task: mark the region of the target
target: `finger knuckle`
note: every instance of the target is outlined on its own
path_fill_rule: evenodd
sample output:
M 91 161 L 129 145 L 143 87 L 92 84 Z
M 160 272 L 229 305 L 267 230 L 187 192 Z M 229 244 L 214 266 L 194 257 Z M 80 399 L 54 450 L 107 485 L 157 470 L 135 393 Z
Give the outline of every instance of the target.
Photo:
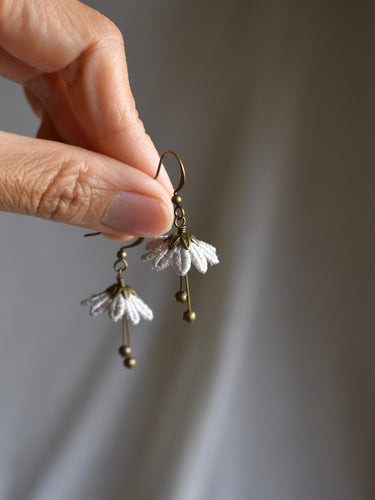
M 35 212 L 38 217 L 44 218 L 58 222 L 77 223 L 85 216 L 91 204 L 91 191 L 89 183 L 89 167 L 86 162 L 76 158 L 72 158 L 62 162 L 59 168 L 48 180 L 44 185 L 37 198 Z
M 123 38 L 122 34 L 120 30 L 115 23 L 108 18 L 103 15 L 99 14 L 98 13 L 96 25 L 97 29 L 97 35 L 98 41 L 104 40 L 108 39 L 118 43 L 123 44 Z

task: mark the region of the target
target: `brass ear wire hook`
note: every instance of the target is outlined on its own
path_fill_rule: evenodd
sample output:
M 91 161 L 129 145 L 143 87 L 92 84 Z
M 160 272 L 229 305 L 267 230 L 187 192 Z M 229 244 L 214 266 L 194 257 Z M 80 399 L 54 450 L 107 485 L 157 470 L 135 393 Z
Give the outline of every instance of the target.
M 144 239 L 143 237 L 140 237 L 131 244 L 125 246 L 120 249 L 122 249 L 134 247 L 140 244 L 141 244 Z M 89 237 L 96 236 L 102 234 L 101 232 L 97 232 L 93 233 L 88 233 L 84 234 L 84 237 Z
M 96 232 L 92 233 L 88 233 L 84 234 L 84 237 L 89 237 L 96 236 L 102 234 L 101 232 Z
M 125 250 L 136 246 L 142 243 L 144 239 L 143 237 L 139 237 L 132 243 L 121 247 L 117 254 L 118 260 L 113 264 L 114 269 L 117 273 L 117 280 L 119 284 L 123 287 L 125 286 L 124 280 L 122 277 L 122 273 L 127 270 L 128 265 L 126 261 L 127 254 Z
M 186 175 L 184 167 L 182 161 L 177 154 L 170 150 L 163 152 L 160 158 L 156 173 L 154 177 L 154 180 L 158 178 L 161 168 L 164 157 L 168 154 L 171 154 L 177 161 L 179 165 L 180 169 L 181 176 L 180 178 L 180 182 L 178 186 L 174 191 L 174 195 L 176 196 L 180 190 L 181 190 L 185 183 L 186 179 Z
M 175 247 L 179 242 L 181 236 L 185 248 L 189 250 L 191 241 L 194 237 L 191 235 L 186 233 L 186 218 L 184 209 L 181 205 L 182 201 L 182 198 L 179 194 L 185 183 L 186 179 L 186 173 L 181 158 L 174 152 L 169 150 L 162 153 L 154 179 L 156 179 L 159 175 L 164 157 L 170 153 L 177 161 L 179 165 L 180 169 L 180 181 L 178 187 L 174 190 L 174 194 L 171 199 L 172 203 L 175 205 L 174 212 L 175 217 L 174 222 L 175 227 L 178 229 L 178 233 L 176 234 L 176 238 L 172 239 L 171 248 Z
M 138 237 L 134 242 L 128 245 L 121 247 L 120 251 L 140 245 L 143 242 L 144 238 L 145 237 Z
M 140 244 L 141 244 L 144 239 L 143 237 L 139 237 L 132 243 L 128 245 L 122 246 L 118 252 L 117 253 L 118 260 L 114 263 L 114 270 L 118 273 L 118 277 L 117 278 L 119 283 L 123 286 L 126 286 L 122 283 L 123 279 L 122 276 L 122 272 L 126 270 L 128 266 L 127 261 L 126 263 L 125 259 L 127 256 L 127 254 L 125 250 L 136 246 Z

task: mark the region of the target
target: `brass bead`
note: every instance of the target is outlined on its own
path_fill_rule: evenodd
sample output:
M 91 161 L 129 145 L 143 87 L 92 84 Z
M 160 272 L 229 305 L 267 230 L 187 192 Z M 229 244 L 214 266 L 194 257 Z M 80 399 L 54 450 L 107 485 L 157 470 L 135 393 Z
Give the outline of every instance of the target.
M 196 313 L 193 311 L 185 311 L 183 315 L 183 319 L 191 323 L 195 321 L 196 317 Z
M 130 346 L 126 345 L 121 345 L 119 349 L 119 354 L 123 357 L 125 357 L 130 356 L 131 352 L 131 350 Z
M 172 203 L 176 204 L 180 204 L 182 201 L 182 197 L 179 195 L 174 195 L 172 198 Z
M 118 250 L 117 256 L 120 260 L 124 259 L 128 256 L 127 255 L 126 251 L 122 250 L 120 250 L 119 252 Z
M 127 368 L 131 368 L 135 367 L 136 363 L 136 360 L 132 357 L 128 357 L 124 359 L 124 364 Z
M 175 296 L 176 301 L 180 302 L 181 303 L 185 303 L 187 301 L 188 297 L 186 292 L 182 290 L 176 293 Z

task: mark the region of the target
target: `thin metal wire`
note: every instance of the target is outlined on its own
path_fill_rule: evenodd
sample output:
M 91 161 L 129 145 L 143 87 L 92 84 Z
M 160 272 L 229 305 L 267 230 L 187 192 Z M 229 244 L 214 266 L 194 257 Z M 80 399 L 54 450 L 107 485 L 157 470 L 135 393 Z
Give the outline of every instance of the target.
M 113 266 L 115 271 L 119 274 L 119 278 L 124 270 L 125 272 L 128 266 L 127 262 L 123 259 L 120 259 L 116 261 Z
M 142 243 L 144 239 L 143 237 L 139 237 L 132 243 L 128 245 L 126 245 L 120 248 L 120 251 L 122 251 L 126 249 L 134 247 L 141 244 Z
M 190 290 L 188 277 L 188 273 L 183 277 L 185 278 L 185 282 L 187 295 L 188 305 L 188 310 L 190 314 L 192 312 L 191 303 Z
M 166 155 L 171 154 L 177 161 L 179 165 L 180 169 L 180 182 L 178 186 L 175 190 L 174 193 L 175 195 L 181 190 L 185 183 L 186 179 L 186 175 L 184 167 L 182 161 L 176 153 L 170 150 L 163 152 L 160 158 L 156 173 L 154 179 L 156 179 L 159 175 L 163 160 Z
M 129 347 L 131 347 L 130 334 L 129 326 L 129 322 L 128 318 L 124 315 L 123 318 L 123 322 L 122 335 L 123 345 L 125 345 Z
M 101 234 L 101 232 L 96 232 L 92 233 L 88 233 L 84 234 L 84 237 L 89 237 L 96 236 Z
M 114 269 L 118 274 L 118 280 L 122 279 L 121 276 L 122 272 L 126 271 L 128 267 L 128 264 L 125 259 L 126 258 L 126 254 L 125 249 L 127 249 L 139 245 L 145 239 L 142 237 L 140 237 L 132 243 L 128 245 L 121 247 L 117 254 L 120 258 L 116 261 L 115 261 L 113 265 Z M 121 286 L 125 286 L 124 282 Z

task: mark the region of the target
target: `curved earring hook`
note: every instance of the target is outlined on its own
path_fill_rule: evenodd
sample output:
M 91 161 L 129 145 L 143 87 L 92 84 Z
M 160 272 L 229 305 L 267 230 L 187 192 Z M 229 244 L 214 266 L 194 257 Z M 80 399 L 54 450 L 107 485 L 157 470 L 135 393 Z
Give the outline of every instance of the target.
M 155 180 L 159 175 L 160 171 L 164 157 L 168 154 L 171 154 L 177 161 L 179 165 L 180 169 L 180 182 L 178 186 L 175 190 L 174 193 L 175 195 L 181 190 L 185 183 L 186 177 L 185 169 L 181 160 L 177 154 L 170 150 L 163 152 L 160 158 L 156 174 L 154 178 Z
M 134 242 L 128 245 L 121 247 L 121 250 L 123 250 L 137 246 L 143 242 L 144 238 L 142 237 L 138 237 Z
M 132 243 L 128 245 L 121 247 L 120 251 L 121 250 L 124 250 L 128 248 L 131 248 L 137 246 L 142 243 L 144 239 L 143 237 L 139 237 Z M 89 237 L 98 235 L 103 234 L 100 232 L 94 232 L 96 233 L 92 233 L 84 234 L 84 237 Z

